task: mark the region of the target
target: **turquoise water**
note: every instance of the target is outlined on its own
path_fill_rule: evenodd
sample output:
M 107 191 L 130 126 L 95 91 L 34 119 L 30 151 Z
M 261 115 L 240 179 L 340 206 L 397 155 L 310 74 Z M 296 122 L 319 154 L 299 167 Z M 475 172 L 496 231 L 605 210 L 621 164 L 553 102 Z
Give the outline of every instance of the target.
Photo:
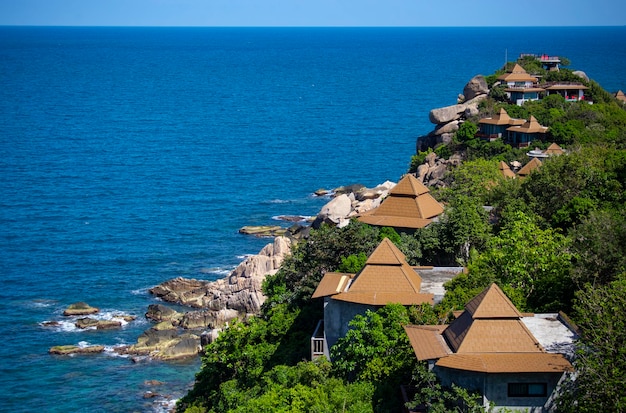
M 467 81 L 476 74 L 489 74 L 522 52 L 568 56 L 574 69 L 581 69 L 610 91 L 626 88 L 626 28 L 350 28 L 68 28 L 0 27 L 0 332 L 6 340 L 0 351 L 0 410 L 66 412 L 118 412 L 163 410 L 165 401 L 180 396 L 193 380 L 199 361 L 175 363 L 146 362 L 134 363 L 111 352 L 113 346 L 132 343 L 150 325 L 142 316 L 153 300 L 146 289 L 176 276 L 213 279 L 226 275 L 247 254 L 256 253 L 269 241 L 238 235 L 240 226 L 277 223 L 277 215 L 314 215 L 327 200 L 313 198 L 312 191 L 358 182 L 370 186 L 398 178 L 407 170 L 417 136 L 429 132 L 428 110 L 453 103 Z M 116 332 L 77 331 L 61 314 L 65 306 L 83 300 L 109 314 L 120 311 L 139 317 Z M 46 353 L 52 345 L 83 343 L 107 345 L 104 355 L 59 358 Z M 164 398 L 143 399 L 147 391 L 159 392 Z M 45 321 L 62 321 L 58 327 L 43 327 Z M 147 386 L 146 380 L 161 380 L 162 386 Z

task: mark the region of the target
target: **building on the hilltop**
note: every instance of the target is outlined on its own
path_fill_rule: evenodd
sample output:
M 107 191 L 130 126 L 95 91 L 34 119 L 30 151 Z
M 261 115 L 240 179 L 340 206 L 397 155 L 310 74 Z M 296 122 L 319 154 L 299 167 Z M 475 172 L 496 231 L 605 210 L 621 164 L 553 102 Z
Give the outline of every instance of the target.
M 614 94 L 616 95 L 614 95 L 616 99 L 623 103 L 626 103 L 626 96 L 622 90 L 619 90 L 619 91 Z
M 528 147 L 533 140 L 543 140 L 548 129 L 549 128 L 539 124 L 535 117 L 531 115 L 530 118 L 521 125 L 512 126 L 507 128 L 507 137 L 506 141 L 513 146 L 520 148 L 521 147 Z
M 550 95 L 557 94 L 563 97 L 567 101 L 573 102 L 578 101 L 585 101 L 585 91 L 589 88 L 581 83 L 575 82 L 552 82 L 550 83 L 542 84 L 542 87 L 545 91 L 546 95 Z
M 538 78 L 530 75 L 519 64 L 515 64 L 513 68 L 505 74 L 501 75 L 497 78 L 500 82 L 506 86 L 505 91 L 510 102 L 521 106 L 521 105 L 527 101 L 535 101 L 540 99 L 540 93 L 544 91 L 542 88 L 537 86 Z
M 365 314 L 367 310 L 376 310 L 390 303 L 397 303 L 407 306 L 426 303 L 433 304 L 434 294 L 421 292 L 421 285 L 422 279 L 416 270 L 407 263 L 404 254 L 386 237 L 368 258 L 363 269 L 356 274 L 351 274 L 330 272 L 325 274 L 311 298 L 324 298 L 324 320 L 319 322 L 311 341 L 311 357 L 315 358 L 323 355 L 330 359 L 330 349 L 336 342 L 340 338 L 346 334 L 349 328 L 349 323 L 356 315 Z
M 506 137 L 507 133 L 507 128 L 513 126 L 525 124 L 525 120 L 512 118 L 508 114 L 504 108 L 501 108 L 499 112 L 493 116 L 480 119 L 478 123 L 479 130 L 475 136 L 479 137 L 484 140 L 493 141 L 497 140 L 499 138 Z
M 357 219 L 362 222 L 371 225 L 383 227 L 392 227 L 398 230 L 406 232 L 411 232 L 424 227 L 431 223 L 433 219 L 443 213 L 444 209 L 442 205 L 431 195 L 429 189 L 411 174 L 406 174 L 398 183 L 395 187 L 391 189 L 388 196 L 382 202 L 380 206 L 361 214 Z
M 507 178 L 515 178 L 516 176 L 512 169 L 509 166 L 506 162 L 500 160 L 499 165 L 499 170 L 502 175 Z
M 571 356 L 577 335 L 559 314 L 521 314 L 496 284 L 492 284 L 467 303 L 463 312 L 449 325 L 406 326 L 405 330 L 418 360 L 427 363 L 429 368 L 435 373 L 444 386 L 458 385 L 470 391 L 477 391 L 482 395 L 484 407 L 489 407 L 491 403 L 500 408 L 516 411 L 543 412 L 548 411 L 564 374 L 574 370 L 566 355 Z
M 533 54 L 523 53 L 525 54 L 520 54 L 519 58 L 522 59 L 526 57 L 533 57 L 541 63 L 543 69 L 550 71 L 559 71 L 560 67 L 561 61 L 560 57 L 556 56 L 551 56 L 547 54 Z
M 537 158 L 533 157 L 530 161 L 523 166 L 517 173 L 517 177 L 524 178 L 534 171 L 540 168 L 541 164 L 541 161 Z

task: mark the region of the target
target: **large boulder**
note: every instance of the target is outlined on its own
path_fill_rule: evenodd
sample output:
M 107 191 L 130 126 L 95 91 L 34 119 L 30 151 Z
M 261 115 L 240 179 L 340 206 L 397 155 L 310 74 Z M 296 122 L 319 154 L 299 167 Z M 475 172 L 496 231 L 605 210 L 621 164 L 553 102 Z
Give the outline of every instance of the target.
M 334 198 L 321 208 L 320 212 L 318 214 L 316 219 L 313 224 L 314 227 L 319 227 L 321 223 L 340 224 L 342 220 L 345 220 L 352 210 L 352 201 L 348 195 L 344 193 Z
M 483 75 L 475 75 L 465 86 L 463 92 L 466 101 L 475 98 L 476 96 L 489 93 L 489 89 L 486 81 Z
M 448 133 L 453 133 L 459 130 L 459 121 L 455 120 L 448 123 L 440 125 L 432 132 L 436 135 L 440 135 Z
M 165 321 L 176 322 L 181 319 L 183 315 L 171 308 L 161 304 L 152 304 L 148 306 L 148 309 L 145 315 L 146 318 L 153 321 L 160 322 Z
M 462 114 L 466 108 L 466 104 L 457 104 L 449 106 L 430 110 L 429 119 L 433 124 L 444 124 L 460 118 Z

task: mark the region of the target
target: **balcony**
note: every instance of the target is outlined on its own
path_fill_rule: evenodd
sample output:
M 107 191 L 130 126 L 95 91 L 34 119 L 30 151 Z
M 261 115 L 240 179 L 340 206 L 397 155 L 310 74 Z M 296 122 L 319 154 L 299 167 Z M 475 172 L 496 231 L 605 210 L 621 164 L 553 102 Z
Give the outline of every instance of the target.
M 314 360 L 319 357 L 324 356 L 329 360 L 330 360 L 329 354 L 326 342 L 324 331 L 324 320 L 319 320 L 313 335 L 311 338 L 311 360 Z

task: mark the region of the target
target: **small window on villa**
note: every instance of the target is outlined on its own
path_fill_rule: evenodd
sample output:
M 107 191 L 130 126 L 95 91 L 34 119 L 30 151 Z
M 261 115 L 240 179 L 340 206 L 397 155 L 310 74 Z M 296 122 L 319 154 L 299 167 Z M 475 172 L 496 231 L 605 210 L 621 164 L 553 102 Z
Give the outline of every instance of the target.
M 508 397 L 545 397 L 547 394 L 547 383 L 508 383 Z

